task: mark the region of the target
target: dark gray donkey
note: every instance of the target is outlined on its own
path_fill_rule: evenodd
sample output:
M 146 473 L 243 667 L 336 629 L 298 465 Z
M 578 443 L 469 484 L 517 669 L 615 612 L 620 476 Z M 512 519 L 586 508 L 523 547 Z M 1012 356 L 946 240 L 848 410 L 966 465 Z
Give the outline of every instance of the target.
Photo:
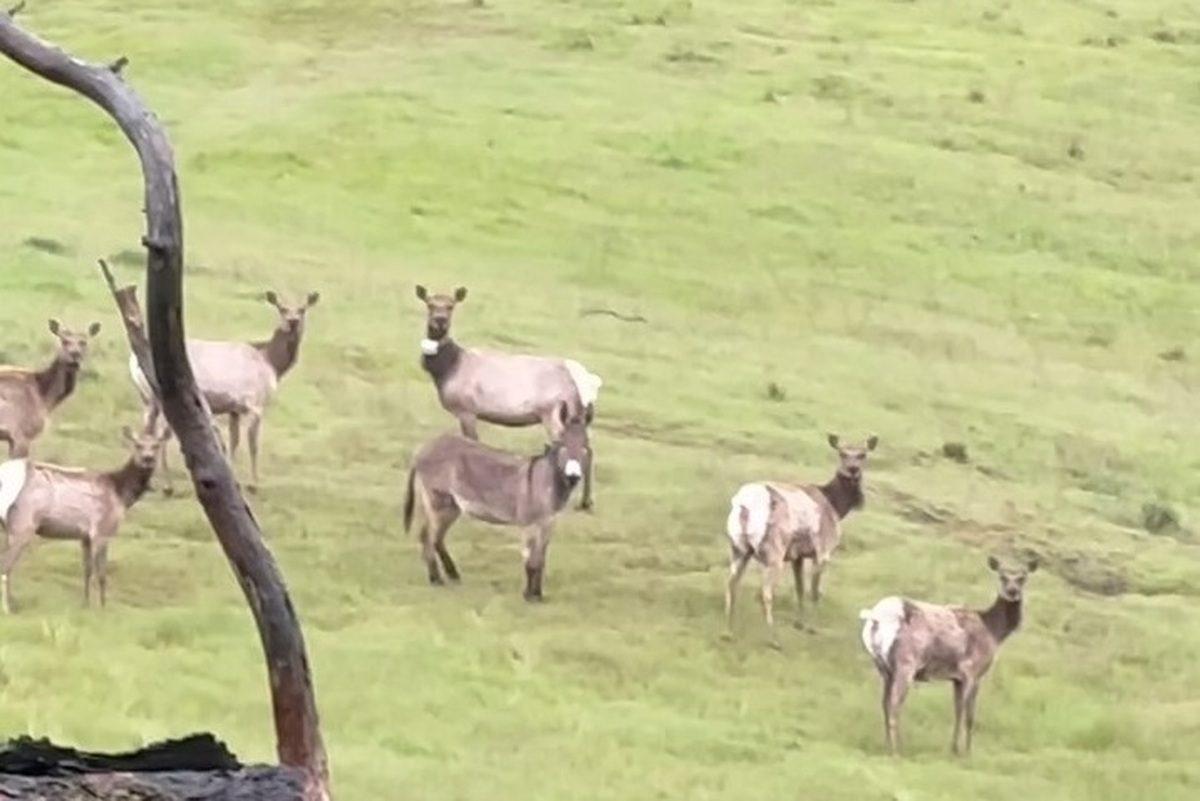
M 560 403 L 567 404 L 572 416 L 581 416 L 586 424 L 590 425 L 602 380 L 575 360 L 552 356 L 505 352 L 477 347 L 463 348 L 449 336 L 453 310 L 467 295 L 466 287 L 459 287 L 452 296 L 428 293 L 424 286 L 416 285 L 416 295 L 427 307 L 426 337 L 421 344 L 423 368 L 433 379 L 441 405 L 458 419 L 462 435 L 478 441 L 477 420 L 508 427 L 523 427 L 541 424 L 552 441 L 558 438 L 561 427 L 557 413 Z M 592 509 L 592 448 L 587 441 L 583 495 L 580 509 Z
M 416 452 L 408 476 L 403 515 L 405 532 L 410 531 L 415 505 L 419 498 L 424 517 L 419 534 L 422 555 L 431 585 L 444 584 L 437 560 L 450 581 L 459 581 L 460 575 L 444 543 L 447 532 L 462 513 L 481 521 L 499 525 L 524 527 L 525 531 L 522 555 L 526 571 L 525 600 L 542 600 L 542 582 L 546 553 L 557 514 L 564 508 L 584 472 L 587 437 L 585 420 L 562 402 L 556 410 L 561 432 L 539 455 L 527 458 L 457 434 L 444 434 L 426 442 Z

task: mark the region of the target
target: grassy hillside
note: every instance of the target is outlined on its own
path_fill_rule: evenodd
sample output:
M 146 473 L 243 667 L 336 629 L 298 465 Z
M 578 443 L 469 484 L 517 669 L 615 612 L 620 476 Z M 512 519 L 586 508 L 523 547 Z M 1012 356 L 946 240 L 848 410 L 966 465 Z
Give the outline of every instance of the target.
M 253 503 L 305 625 L 339 799 L 730 798 L 799 795 L 830 800 L 1123 799 L 1153 783 L 1155 801 L 1194 798 L 1197 783 L 1200 545 L 1200 194 L 1200 13 L 1182 0 L 818 2 L 283 0 L 37 0 L 20 22 L 84 58 L 130 57 L 129 78 L 167 124 L 177 153 L 186 225 L 188 334 L 262 337 L 275 319 L 260 293 L 320 291 L 300 358 L 264 424 L 263 491 Z M 196 729 L 217 730 L 244 759 L 274 758 L 264 668 L 247 607 L 191 495 L 140 504 L 113 546 L 109 609 L 80 611 L 78 549 L 44 542 L 25 555 L 14 576 L 16 616 L 0 621 L 0 728 L 111 749 Z M 449 536 L 465 583 L 434 591 L 397 517 L 408 456 L 420 440 L 452 426 L 417 363 L 424 311 L 411 290 L 470 287 L 455 323 L 460 340 L 574 355 L 605 378 L 596 427 L 596 514 L 566 513 L 549 552 L 545 605 L 523 604 L 517 533 L 464 521 Z M 94 260 L 138 248 L 142 184 L 130 148 L 97 109 L 0 63 L 0 362 L 41 363 L 53 350 L 45 318 L 104 323 L 83 382 L 35 448 L 40 458 L 103 467 L 124 458 L 118 426 L 137 421 L 122 332 Z M 834 468 L 827 432 L 881 439 L 867 473 L 868 507 L 849 519 L 813 635 L 786 628 L 781 654 L 765 647 L 754 571 L 747 575 L 736 642 L 721 642 L 727 500 L 740 481 L 769 476 L 825 480 Z M 904 718 L 908 757 L 883 757 L 876 673 L 858 643 L 857 610 L 889 592 L 984 605 L 993 597 L 986 553 L 1042 555 L 1046 568 L 1031 579 L 1025 628 L 1006 645 L 981 694 L 976 752 L 968 762 L 949 759 L 950 686 L 918 686 Z M 483 438 L 533 453 L 541 433 L 486 428 Z M 1152 509 L 1172 509 L 1180 524 L 1145 530 Z M 647 318 L 642 324 L 582 313 L 597 306 Z M 965 464 L 941 456 L 944 442 L 966 445 Z M 787 623 L 795 603 L 785 583 L 776 610 Z M 27 244 L 30 237 L 61 243 L 58 255 Z M 120 263 L 121 278 L 143 281 L 137 264 Z

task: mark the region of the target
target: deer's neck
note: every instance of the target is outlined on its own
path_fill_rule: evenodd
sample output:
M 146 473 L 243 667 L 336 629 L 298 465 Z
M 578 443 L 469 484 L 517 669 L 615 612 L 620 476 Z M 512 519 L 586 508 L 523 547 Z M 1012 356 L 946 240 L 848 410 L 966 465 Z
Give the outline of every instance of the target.
M 999 644 L 1019 628 L 1022 620 L 1022 601 L 1011 601 L 998 596 L 988 609 L 981 612 L 980 616 L 985 626 Z
M 297 362 L 302 333 L 302 329 L 289 330 L 284 328 L 276 328 L 269 340 L 255 344 L 275 373 L 278 378 L 282 378 Z
M 124 507 L 128 509 L 141 499 L 148 489 L 154 466 L 145 467 L 138 465 L 132 458 L 121 467 L 104 474 Z
M 64 401 L 75 390 L 79 369 L 79 365 L 57 356 L 49 366 L 35 374 L 35 378 L 38 392 L 47 408 L 52 410 Z
M 439 389 L 445 384 L 460 366 L 464 352 L 463 348 L 450 337 L 446 337 L 439 341 L 436 353 L 432 354 L 422 354 L 421 361 L 422 368 L 430 375 Z
M 819 488 L 825 496 L 840 519 L 845 518 L 849 512 L 863 507 L 865 500 L 861 485 L 861 480 L 855 480 L 845 477 L 839 472 L 828 482 Z

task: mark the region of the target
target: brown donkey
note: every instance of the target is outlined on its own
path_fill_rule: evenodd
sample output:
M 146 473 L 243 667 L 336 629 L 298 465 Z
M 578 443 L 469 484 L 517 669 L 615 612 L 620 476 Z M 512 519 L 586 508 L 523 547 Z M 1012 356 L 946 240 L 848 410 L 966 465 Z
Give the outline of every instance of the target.
M 260 430 L 266 409 L 278 390 L 279 382 L 296 365 L 308 310 L 319 302 L 319 292 L 310 292 L 303 302 L 292 304 L 282 303 L 274 291 L 267 290 L 262 297 L 278 312 L 278 320 L 271 337 L 265 341 L 247 342 L 188 338 L 186 345 L 188 355 L 197 383 L 214 417 L 229 415 L 229 458 L 232 465 L 239 444 L 242 418 L 246 418 L 251 474 L 248 491 L 255 492 L 259 483 L 258 463 Z M 155 424 L 166 426 L 165 419 L 161 419 L 152 391 L 135 358 L 131 353 L 129 360 L 130 375 L 141 396 L 144 409 L 143 430 Z M 160 458 L 166 494 L 170 494 L 172 486 L 164 447 Z
M 1037 570 L 1039 562 L 1035 557 L 1019 568 L 1003 568 L 995 556 L 988 556 L 988 567 L 997 574 L 999 585 L 996 599 L 986 611 L 932 604 L 899 596 L 885 597 L 872 607 L 861 611 L 863 644 L 882 678 L 882 704 L 887 747 L 893 755 L 898 754 L 898 722 L 900 710 L 913 683 L 946 680 L 953 683 L 955 719 L 951 750 L 960 754 L 960 735 L 965 727 L 964 751 L 969 754 L 972 742 L 977 696 L 981 682 L 993 663 L 1000 646 L 1021 625 L 1024 589 L 1028 575 Z
M 93 322 L 84 333 L 75 332 L 62 327 L 58 320 L 51 318 L 48 322 L 49 331 L 58 339 L 59 348 L 50 364 L 39 371 L 9 366 L 0 366 L 0 440 L 8 442 L 10 458 L 28 457 L 32 442 L 45 431 L 50 414 L 56 409 L 74 392 L 80 368 L 87 354 L 89 343 L 101 330 L 100 322 Z
M 416 285 L 416 295 L 427 307 L 426 337 L 422 342 L 422 368 L 432 377 L 441 405 L 458 420 L 463 436 L 478 441 L 477 420 L 507 427 L 523 427 L 541 424 L 552 441 L 558 438 L 561 428 L 557 411 L 560 404 L 567 404 L 572 417 L 580 417 L 590 426 L 602 380 L 575 360 L 531 354 L 516 354 L 478 347 L 463 348 L 449 336 L 453 309 L 467 297 L 466 287 L 460 287 L 451 295 L 428 293 L 424 286 Z M 581 509 L 592 509 L 592 448 L 588 441 Z
M 841 540 L 841 521 L 853 510 L 861 508 L 865 502 L 861 482 L 868 455 L 878 445 L 878 436 L 871 435 L 863 446 L 843 446 L 836 434 L 828 434 L 828 443 L 837 451 L 839 463 L 834 477 L 824 485 L 798 485 L 772 481 L 753 482 L 741 486 L 731 499 L 727 523 L 727 534 L 730 545 L 730 564 L 725 600 L 727 634 L 731 635 L 737 585 L 752 558 L 763 567 L 761 597 L 772 646 L 779 647 L 773 616 L 774 589 L 787 562 L 792 564 L 798 604 L 802 615 L 804 604 L 803 562 L 812 561 L 811 596 L 814 606 L 820 602 L 822 574 Z
M 5 615 L 10 613 L 10 575 L 23 550 L 38 536 L 48 539 L 76 540 L 81 543 L 83 559 L 83 605 L 89 605 L 93 575 L 97 579 L 100 605 L 106 605 L 107 550 L 110 539 L 115 536 L 128 511 L 145 493 L 165 438 L 151 433 L 133 434 L 126 425 L 121 432 L 132 450 L 129 458 L 121 467 L 104 472 L 35 462 L 25 458 L 9 460 L 0 465 L 0 520 L 7 532 L 7 544 L 0 556 L 0 607 Z
M 538 456 L 525 457 L 455 434 L 444 434 L 424 443 L 416 452 L 408 476 L 403 515 L 405 532 L 410 530 L 415 504 L 419 501 L 424 515 L 419 534 L 422 555 L 431 584 L 443 584 L 438 561 L 451 581 L 459 581 L 460 575 L 444 543 L 447 532 L 462 513 L 486 523 L 526 528 L 522 554 L 526 572 L 525 600 L 542 600 L 542 583 L 546 554 L 557 514 L 563 509 L 583 475 L 583 463 L 586 458 L 586 424 L 563 403 L 558 406 L 560 433 Z

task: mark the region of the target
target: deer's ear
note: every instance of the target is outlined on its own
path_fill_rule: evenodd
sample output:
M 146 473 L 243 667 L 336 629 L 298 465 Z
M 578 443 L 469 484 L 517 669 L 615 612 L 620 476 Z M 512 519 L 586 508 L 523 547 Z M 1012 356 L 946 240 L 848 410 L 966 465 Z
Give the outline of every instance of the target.
M 560 402 L 558 409 L 558 416 L 560 421 L 564 426 L 570 424 L 570 411 L 567 402 Z
M 426 301 L 428 296 L 426 287 L 422 285 L 418 284 L 415 287 L 415 295 L 418 299 L 422 301 Z
M 998 572 L 1000 568 L 1000 564 L 998 559 L 993 555 L 989 555 L 987 561 L 988 566 L 993 572 Z
M 136 440 L 131 429 L 128 425 L 124 425 L 121 430 L 121 434 L 124 440 L 128 442 L 132 442 Z
M 877 435 L 871 435 L 868 439 L 866 443 L 868 451 L 874 451 L 878 443 L 879 439 Z
M 89 337 L 94 337 L 100 332 L 101 328 L 101 323 L 97 321 L 90 324 L 88 331 Z
M 274 306 L 278 307 L 279 301 L 276 292 L 272 290 L 266 290 L 263 296 L 266 302 Z
M 1026 566 L 1027 572 L 1030 573 L 1036 572 L 1039 566 L 1039 561 L 1038 557 L 1034 556 L 1029 559 Z
M 454 298 L 456 302 L 462 302 L 467 296 L 467 287 L 461 286 L 456 289 L 454 294 Z
M 320 298 L 320 293 L 317 291 L 313 291 L 308 294 L 307 299 L 307 306 L 310 307 L 315 306 L 319 302 Z
M 58 319 L 53 318 L 48 319 L 48 328 L 51 333 L 56 336 L 60 335 L 61 325 Z
M 831 433 L 827 434 L 827 440 L 830 446 L 835 450 L 839 448 L 840 439 L 838 435 Z

